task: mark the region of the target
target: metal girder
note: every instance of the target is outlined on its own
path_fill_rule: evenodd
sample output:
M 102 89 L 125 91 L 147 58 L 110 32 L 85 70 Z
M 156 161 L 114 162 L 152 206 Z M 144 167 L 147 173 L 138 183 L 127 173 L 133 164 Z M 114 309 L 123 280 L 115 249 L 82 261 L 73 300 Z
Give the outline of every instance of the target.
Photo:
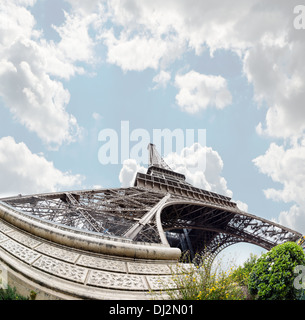
M 158 153 L 155 146 L 150 143 L 149 148 L 150 165 L 146 174 L 138 173 L 135 180 L 134 187 L 49 193 L 6 198 L 1 200 L 16 209 L 36 217 L 75 228 L 143 242 L 156 243 L 190 249 L 193 253 L 207 251 L 214 256 L 221 250 L 228 246 L 238 242 L 248 242 L 269 249 L 278 244 L 287 241 L 295 241 L 301 237 L 300 233 L 275 223 L 239 210 L 236 205 L 229 197 L 195 187 L 189 184 L 183 174 L 172 171 Z
M 166 203 L 166 201 L 170 198 L 170 194 L 167 194 L 149 211 L 137 222 L 122 236 L 132 239 L 135 239 L 145 226 L 148 225 L 153 218 L 156 213 L 156 212 L 162 205 Z
M 254 244 L 262 247 L 268 250 L 278 244 L 288 241 L 295 241 L 302 236 L 301 234 L 293 230 L 284 227 L 272 222 L 241 211 L 237 209 L 236 210 L 220 208 L 215 208 L 215 206 L 208 206 L 199 203 L 191 205 L 188 202 L 183 205 L 183 201 L 179 200 L 171 206 L 167 206 L 162 213 L 162 224 L 164 229 L 173 240 L 169 243 L 177 246 L 176 239 L 173 235 L 175 233 L 181 234 L 185 228 L 189 230 L 188 235 L 195 252 L 208 252 L 214 255 L 229 245 L 240 242 L 245 242 Z M 179 216 L 176 215 L 179 211 Z
M 227 246 L 239 242 L 246 242 L 255 244 L 268 250 L 275 245 L 287 241 L 294 241 L 301 237 L 299 233 L 264 219 L 243 212 L 236 208 L 221 206 L 217 207 L 214 203 L 209 205 L 205 202 L 195 201 L 188 198 L 136 187 L 116 189 L 107 189 L 91 191 L 77 191 L 52 194 L 17 197 L 2 200 L 19 210 L 37 217 L 76 228 L 131 239 L 138 241 L 154 243 L 161 243 L 159 231 L 157 227 L 156 214 L 157 210 L 161 210 L 160 222 L 164 231 L 167 235 L 169 244 L 183 248 L 181 241 L 183 237 L 188 248 L 196 252 L 208 251 L 215 254 Z
M 35 217 L 75 228 L 141 242 L 155 243 L 179 247 L 183 250 L 187 249 L 191 251 L 193 255 L 197 252 L 208 252 L 213 256 L 228 246 L 238 242 L 246 242 L 255 244 L 268 250 L 278 244 L 287 241 L 295 241 L 301 237 L 300 233 L 275 223 L 239 210 L 236 205 L 229 197 L 195 187 L 188 183 L 185 176 L 180 173 L 172 171 L 156 150 L 154 145 L 148 144 L 150 166 L 145 174 L 137 172 L 134 187 L 93 190 L 83 190 L 64 192 L 58 192 L 6 198 L 0 200 L 19 210 Z
M 146 213 L 164 197 L 164 194 L 139 188 L 123 188 L 119 189 L 108 189 L 88 191 L 77 191 L 52 194 L 40 194 L 33 196 L 14 197 L 2 200 L 17 209 L 42 219 L 89 231 L 98 232 L 121 237 L 136 223 L 141 220 Z

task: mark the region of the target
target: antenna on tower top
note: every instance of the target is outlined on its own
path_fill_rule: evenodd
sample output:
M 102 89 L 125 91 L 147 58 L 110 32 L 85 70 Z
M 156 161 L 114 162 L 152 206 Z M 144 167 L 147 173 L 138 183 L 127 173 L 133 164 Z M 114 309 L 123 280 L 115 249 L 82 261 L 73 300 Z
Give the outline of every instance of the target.
M 149 166 L 153 166 L 169 170 L 173 171 L 172 170 L 163 159 L 158 152 L 156 147 L 154 144 L 150 143 L 148 144 L 149 156 Z

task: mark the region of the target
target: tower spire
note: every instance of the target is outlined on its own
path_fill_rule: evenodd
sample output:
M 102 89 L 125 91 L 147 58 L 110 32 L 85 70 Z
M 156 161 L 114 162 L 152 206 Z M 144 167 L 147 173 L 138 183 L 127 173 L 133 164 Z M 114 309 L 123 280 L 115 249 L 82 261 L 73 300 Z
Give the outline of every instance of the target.
M 157 150 L 156 146 L 154 144 L 150 143 L 148 144 L 149 156 L 149 167 L 153 166 L 169 170 L 173 171 L 172 170 L 160 155 Z

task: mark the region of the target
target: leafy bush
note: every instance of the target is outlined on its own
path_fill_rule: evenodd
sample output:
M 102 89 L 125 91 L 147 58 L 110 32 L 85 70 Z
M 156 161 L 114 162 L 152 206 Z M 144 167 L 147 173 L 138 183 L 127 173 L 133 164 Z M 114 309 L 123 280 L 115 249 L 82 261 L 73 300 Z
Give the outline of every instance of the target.
M 28 300 L 28 298 L 20 295 L 16 292 L 16 288 L 15 287 L 13 288 L 9 286 L 8 285 L 7 289 L 0 289 L 0 300 Z
M 255 296 L 256 299 L 267 300 L 287 300 L 298 299 L 300 291 L 295 289 L 293 283 L 295 278 L 294 269 L 297 265 L 305 265 L 305 256 L 302 248 L 293 242 L 286 242 L 286 243 L 276 246 L 268 252 L 260 257 L 253 268 L 248 281 L 248 287 L 250 294 Z
M 197 263 L 201 259 L 200 267 L 190 264 L 191 268 L 186 268 L 181 265 L 173 270 L 173 280 L 177 289 L 168 289 L 166 291 L 170 299 L 189 300 L 240 300 L 245 299 L 245 295 L 232 276 L 233 268 L 228 271 L 223 270 L 220 262 L 212 267 L 204 255 L 200 258 L 196 257 Z
M 258 258 L 256 255 L 250 254 L 250 258 L 249 258 L 244 262 L 243 266 L 240 266 L 235 269 L 232 274 L 233 279 L 241 286 L 248 286 L 248 280 L 251 272 L 256 263 Z

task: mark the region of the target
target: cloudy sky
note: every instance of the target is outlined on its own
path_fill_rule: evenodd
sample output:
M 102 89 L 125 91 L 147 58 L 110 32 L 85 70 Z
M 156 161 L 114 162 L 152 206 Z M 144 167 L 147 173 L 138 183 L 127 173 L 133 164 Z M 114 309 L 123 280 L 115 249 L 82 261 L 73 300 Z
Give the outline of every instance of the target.
M 151 138 L 155 129 L 205 130 L 207 143 L 186 154 L 178 149 L 176 154 L 162 154 L 170 166 L 186 175 L 188 180 L 196 186 L 231 196 L 241 208 L 251 213 L 280 223 L 305 234 L 305 66 L 304 62 L 305 42 L 305 30 L 295 28 L 294 22 L 297 16 L 293 9 L 300 3 L 294 0 L 169 0 L 165 1 L 127 0 L 0 0 L 0 196 L 89 188 L 129 186 L 137 169 L 142 171 L 145 165 L 127 157 L 121 159 L 121 121 L 128 121 L 130 133 L 142 128 Z M 118 132 L 118 163 L 106 165 L 100 162 L 99 152 L 104 143 L 100 134 L 105 128 Z M 206 161 L 205 170 L 192 170 L 190 164 L 195 159 Z M 138 143 L 130 138 L 130 148 Z

